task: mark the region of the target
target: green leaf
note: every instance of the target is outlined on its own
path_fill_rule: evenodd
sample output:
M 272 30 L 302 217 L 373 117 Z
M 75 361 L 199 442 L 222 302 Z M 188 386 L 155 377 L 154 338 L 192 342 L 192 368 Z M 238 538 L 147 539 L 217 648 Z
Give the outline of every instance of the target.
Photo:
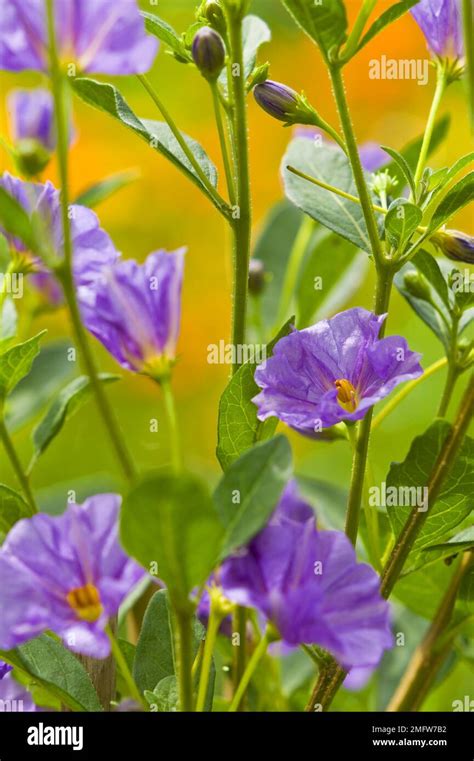
M 395 200 L 391 205 L 385 218 L 385 230 L 387 239 L 391 246 L 399 252 L 403 252 L 412 235 L 420 224 L 423 216 L 420 208 L 404 199 L 400 198 Z
M 453 570 L 442 562 L 439 562 L 422 567 L 413 572 L 400 578 L 394 589 L 394 596 L 412 611 L 427 619 L 432 619 L 448 587 Z
M 10 195 L 3 187 L 0 187 L 0 222 L 5 231 L 11 235 L 19 239 L 31 250 L 35 251 L 37 243 L 34 227 L 27 213 L 17 200 Z
M 157 566 L 157 574 L 165 583 L 173 600 L 179 605 L 187 605 L 190 592 L 206 580 L 217 561 L 223 540 L 223 529 L 206 485 L 194 475 L 153 474 L 138 481 L 123 502 L 120 530 L 123 547 L 150 572 Z
M 146 690 L 145 696 L 152 712 L 174 712 L 178 710 L 179 700 L 178 684 L 176 676 L 168 676 L 160 681 L 152 692 Z
M 424 550 L 427 563 L 452 556 L 464 551 L 474 548 L 474 526 L 469 526 L 446 541 L 428 546 Z
M 420 552 L 433 544 L 443 542 L 450 532 L 470 514 L 474 507 L 474 440 L 467 436 L 434 504 L 428 505 L 428 514 L 415 542 L 404 570 L 405 574 L 423 565 L 426 561 L 426 553 Z M 404 463 L 393 463 L 386 479 L 387 497 L 387 512 L 395 537 L 399 535 L 414 506 L 418 506 L 422 510 L 426 509 L 424 490 L 428 483 L 432 471 L 451 428 L 448 422 L 437 419 L 424 434 L 414 439 Z M 393 494 L 395 504 L 391 504 Z
M 103 180 L 92 185 L 79 194 L 73 203 L 92 208 L 113 196 L 118 191 L 127 186 L 138 178 L 139 174 L 136 170 L 127 170 L 112 174 Z
M 192 57 L 190 53 L 187 49 L 182 39 L 173 28 L 166 22 L 154 14 L 146 12 L 141 12 L 142 17 L 145 19 L 145 26 L 147 31 L 155 36 L 163 42 L 175 55 L 181 62 L 192 62 Z
M 27 517 L 31 517 L 32 513 L 29 506 L 20 494 L 4 484 L 0 484 L 0 532 L 7 534 L 14 524 L 20 520 Z
M 306 33 L 320 48 L 326 59 L 331 48 L 341 45 L 346 40 L 347 20 L 345 6 L 342 0 L 324 0 L 324 2 L 316 2 L 312 0 L 282 0 L 283 4 L 298 24 Z
M 196 184 L 203 190 L 204 186 L 166 123 L 162 122 L 141 119 L 135 115 L 119 91 L 113 85 L 99 82 L 86 78 L 75 78 L 73 82 L 73 86 L 78 95 L 88 104 L 106 112 L 147 142 L 150 146 L 163 155 L 183 172 Z M 183 133 L 183 137 L 203 171 L 213 185 L 217 186 L 217 171 L 202 147 L 194 140 Z
M 18 315 L 14 300 L 8 297 L 4 299 L 3 305 L 0 305 L 0 355 L 2 352 L 2 346 L 6 346 L 6 342 L 15 337 L 17 333 Z
M 381 15 L 371 26 L 364 36 L 361 39 L 356 50 L 358 51 L 362 48 L 384 29 L 385 27 L 399 19 L 402 16 L 420 0 L 400 0 L 402 1 L 393 5 L 384 12 Z
M 10 431 L 14 432 L 34 418 L 36 414 L 40 411 L 59 390 L 65 381 L 69 379 L 74 370 L 74 363 L 68 360 L 68 352 L 70 345 L 69 341 L 59 340 L 43 346 L 28 376 L 23 379 L 8 398 L 6 405 L 6 422 Z
M 277 320 L 279 301 L 290 254 L 304 216 L 295 206 L 285 199 L 273 207 L 265 218 L 262 228 L 254 249 L 254 258 L 262 261 L 268 276 L 268 281 L 262 294 L 259 298 L 263 323 L 267 334 L 272 330 Z
M 297 314 L 297 328 L 301 329 L 338 311 L 351 297 L 360 286 L 368 266 L 368 259 L 365 253 L 361 252 L 350 242 L 330 232 L 319 230 L 312 240 L 312 248 L 302 268 L 296 292 Z
M 292 453 L 287 439 L 283 436 L 278 436 L 272 439 L 258 444 L 246 452 L 236 461 L 232 463 L 222 478 L 214 493 L 214 500 L 220 519 L 226 530 L 225 540 L 222 552 L 224 557 L 237 548 L 245 544 L 265 526 L 275 507 L 292 472 Z
M 474 172 L 470 172 L 452 187 L 442 201 L 434 213 L 429 226 L 430 230 L 436 230 L 442 225 L 455 213 L 474 199 Z
M 229 382 L 221 397 L 219 404 L 218 423 L 218 442 L 216 455 L 224 471 L 245 451 L 254 445 L 257 441 L 265 438 L 273 434 L 276 427 L 276 419 L 270 419 L 263 423 L 257 419 L 257 407 L 251 400 L 258 394 L 260 389 L 255 382 L 254 375 L 257 366 L 256 362 L 248 362 L 240 367 Z M 283 327 L 275 338 L 266 346 L 266 358 L 271 356 L 275 344 L 291 330 L 292 318 Z
M 44 452 L 52 441 L 60 432 L 67 420 L 85 404 L 92 392 L 91 384 L 88 376 L 80 376 L 72 381 L 69 385 L 62 390 L 51 406 L 43 419 L 33 431 L 33 440 L 34 448 L 33 463 Z M 119 380 L 121 376 L 110 374 L 99 374 L 99 380 L 103 383 L 109 383 Z
M 394 281 L 397 288 L 424 322 L 429 326 L 442 342 L 447 350 L 451 344 L 451 333 L 450 326 L 452 321 L 448 288 L 447 283 L 435 258 L 422 249 L 405 265 L 395 277 Z M 421 277 L 428 290 L 428 298 L 413 295 L 406 285 L 405 278 L 409 273 L 414 273 Z
M 15 345 L 0 356 L 0 399 L 4 399 L 15 387 L 30 371 L 34 360 L 38 354 L 40 349 L 39 341 L 47 331 L 44 330 L 32 338 L 22 343 Z
M 64 704 L 75 711 L 100 712 L 102 708 L 89 676 L 75 655 L 67 649 L 58 641 L 46 635 L 41 636 L 22 645 L 11 653 L 2 654 L 3 659 L 24 670 L 32 677 L 51 692 Z
M 394 161 L 398 166 L 411 190 L 413 198 L 417 197 L 413 172 L 406 158 L 400 153 L 394 149 L 384 146 L 380 146 Z
M 161 590 L 155 593 L 148 604 L 143 621 L 137 645 L 133 670 L 133 675 L 140 691 L 151 690 L 163 679 L 174 675 L 175 671 L 172 628 L 167 594 L 166 590 Z
M 291 141 L 283 160 L 283 173 L 286 196 L 299 208 L 325 226 L 348 240 L 363 250 L 370 252 L 371 248 L 363 214 L 360 205 L 317 186 L 289 171 L 286 167 L 291 166 L 317 179 L 334 186 L 347 193 L 358 196 L 351 167 L 346 155 L 339 148 L 326 145 L 322 148 L 314 141 L 298 137 Z

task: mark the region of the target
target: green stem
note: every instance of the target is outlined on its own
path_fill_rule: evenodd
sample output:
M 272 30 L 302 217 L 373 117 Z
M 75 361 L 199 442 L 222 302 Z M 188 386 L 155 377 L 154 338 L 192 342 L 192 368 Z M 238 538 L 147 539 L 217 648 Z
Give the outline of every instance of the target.
M 376 268 L 384 268 L 384 254 L 380 240 L 375 216 L 370 195 L 364 175 L 346 96 L 344 82 L 341 68 L 337 65 L 330 65 L 329 70 L 335 99 L 339 114 L 348 154 L 351 164 L 355 182 L 367 229 Z
M 421 148 L 414 176 L 414 181 L 415 189 L 417 188 L 422 177 L 428 155 L 430 145 L 438 111 L 447 85 L 447 77 L 446 66 L 440 62 L 437 67 L 437 82 L 433 99 L 425 130 Z
M 373 407 L 367 413 L 361 422 L 354 450 L 352 473 L 346 517 L 346 534 L 355 546 L 357 537 L 360 517 L 360 511 L 363 495 L 365 477 L 373 412 Z M 385 314 L 388 310 L 393 280 L 393 273 L 388 269 L 378 271 L 375 304 L 375 314 Z M 385 323 L 380 330 L 380 337 L 384 337 Z
M 116 638 L 109 624 L 106 628 L 106 632 L 109 638 L 113 655 L 118 668 L 128 688 L 130 696 L 140 705 L 149 710 L 146 702 L 140 692 L 131 673 L 124 655 Z
M 448 588 L 438 608 L 431 624 L 421 643 L 416 649 L 404 674 L 386 710 L 390 712 L 411 711 L 419 710 L 435 679 L 440 667 L 451 648 L 454 637 L 454 633 L 442 642 L 442 637 L 446 633 L 451 620 L 457 596 L 463 580 L 472 567 L 474 555 L 471 550 L 463 556 L 454 573 Z
M 446 439 L 428 480 L 428 505 L 435 503 L 444 482 L 450 471 L 458 451 L 462 444 L 474 412 L 474 375 L 467 388 L 459 409 L 457 417 Z M 425 521 L 429 511 L 421 512 L 415 507 L 402 529 L 382 575 L 381 592 L 385 598 L 389 598 L 415 540 Z M 330 706 L 347 673 L 344 669 L 337 664 L 333 658 L 332 664 L 320 677 L 313 693 L 315 703 L 319 703 L 323 710 L 327 710 Z
M 228 218 L 228 209 L 227 205 L 209 179 L 196 159 L 193 153 L 187 144 L 182 134 L 156 92 L 144 75 L 138 73 L 137 77 L 155 104 L 168 125 L 173 135 L 177 141 L 181 149 L 197 175 L 206 193 L 210 198 L 218 210 L 222 213 L 225 218 Z
M 98 370 L 88 337 L 83 326 L 73 284 L 70 273 L 63 272 L 58 275 L 63 287 L 76 342 L 79 348 L 80 354 L 85 371 L 89 378 L 98 408 L 113 446 L 120 465 L 127 480 L 133 480 L 136 474 L 135 467 L 114 412 L 110 405 L 102 383 L 101 383 Z
M 448 369 L 445 386 L 443 392 L 438 411 L 438 417 L 445 417 L 447 413 L 454 389 L 460 373 L 455 363 L 451 358 L 448 365 Z
M 229 712 L 234 712 L 238 711 L 240 703 L 248 687 L 252 677 L 260 661 L 265 654 L 269 644 L 269 635 L 267 631 L 260 640 L 251 657 L 248 663 L 245 671 L 239 684 L 229 708 Z
M 246 668 L 247 652 L 247 610 L 245 607 L 237 606 L 233 618 L 233 631 L 238 634 L 238 645 L 234 648 L 235 652 L 234 661 L 234 694 L 237 689 L 241 681 Z M 241 708 L 245 697 L 245 690 L 239 703 Z
M 228 149 L 227 140 L 222 115 L 219 96 L 219 92 L 217 82 L 210 82 L 216 122 L 218 132 L 225 172 L 229 199 L 232 206 L 234 206 L 236 201 L 234 181 L 233 171 Z
M 202 712 L 204 711 L 209 682 L 210 672 L 212 664 L 212 658 L 217 636 L 223 617 L 216 609 L 216 607 L 211 598 L 210 612 L 207 629 L 202 662 L 196 707 L 196 712 Z
M 367 530 L 369 555 L 372 563 L 377 570 L 381 571 L 381 561 L 380 538 L 378 512 L 376 507 L 371 507 L 369 499 L 369 490 L 373 481 L 373 477 L 368 456 L 367 457 L 365 471 L 363 495 L 362 502 L 365 515 Z M 354 456 L 357 448 L 357 425 L 347 425 L 348 437 L 352 447 Z
M 182 457 L 179 432 L 174 395 L 169 377 L 159 381 L 162 390 L 169 427 L 170 440 L 172 460 L 173 469 L 177 474 L 182 468 Z
M 53 0 L 45 0 L 46 4 L 50 62 L 50 71 L 54 100 L 57 137 L 57 153 L 61 187 L 61 210 L 64 241 L 64 260 L 57 272 L 58 276 L 62 283 L 71 318 L 76 339 L 82 356 L 83 363 L 89 377 L 99 409 L 113 445 L 118 459 L 127 478 L 132 479 L 134 475 L 134 467 L 123 437 L 99 378 L 98 372 L 86 333 L 83 327 L 77 301 L 72 271 L 73 257 L 69 209 L 68 132 L 65 108 L 64 87 L 64 80 L 59 64 L 55 34 L 53 6 Z
M 293 299 L 295 295 L 298 277 L 305 254 L 315 228 L 314 221 L 306 215 L 304 215 L 290 253 L 281 293 L 277 317 L 273 332 L 276 333 L 281 327 L 290 314 Z
M 237 203 L 236 216 L 233 220 L 234 246 L 233 257 L 234 268 L 233 289 L 232 344 L 236 347 L 245 344 L 248 289 L 248 277 L 251 237 L 251 207 L 249 157 L 247 111 L 243 53 L 242 18 L 229 13 L 228 18 L 229 39 L 232 63 L 231 69 L 232 73 L 229 87 L 232 93 L 232 100 L 234 107 L 234 127 L 233 131 L 234 153 L 236 161 L 237 193 Z M 238 369 L 239 364 L 235 363 L 233 367 L 234 374 Z
M 4 421 L 3 411 L 0 416 L 0 438 L 21 487 L 23 494 L 32 514 L 38 513 L 38 509 L 36 503 L 30 484 L 28 476 L 24 470 Z
M 355 54 L 360 39 L 368 19 L 378 0 L 364 0 L 363 4 L 355 21 L 353 27 L 346 43 L 342 51 L 340 58 L 341 61 L 346 62 Z
M 447 365 L 448 361 L 446 357 L 443 357 L 427 368 L 421 376 L 407 383 L 398 394 L 394 395 L 385 406 L 373 419 L 372 426 L 372 430 L 378 427 L 391 413 L 415 388 L 432 375 Z
M 191 712 L 193 709 L 193 681 L 192 677 L 193 663 L 193 645 L 192 614 L 187 610 L 176 607 L 174 615 L 175 621 L 175 653 L 177 664 L 180 704 L 180 710 L 183 712 Z

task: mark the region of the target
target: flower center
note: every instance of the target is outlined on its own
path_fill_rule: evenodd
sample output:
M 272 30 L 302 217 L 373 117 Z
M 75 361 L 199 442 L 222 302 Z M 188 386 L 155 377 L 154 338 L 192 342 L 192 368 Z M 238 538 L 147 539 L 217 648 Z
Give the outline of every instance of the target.
M 358 401 L 356 389 L 350 381 L 346 379 L 339 379 L 333 382 L 338 392 L 337 399 L 340 405 L 347 411 L 352 413 L 357 409 Z
M 97 621 L 103 610 L 100 599 L 100 594 L 97 588 L 92 584 L 89 583 L 84 586 L 72 589 L 67 595 L 67 601 L 80 619 L 91 623 Z

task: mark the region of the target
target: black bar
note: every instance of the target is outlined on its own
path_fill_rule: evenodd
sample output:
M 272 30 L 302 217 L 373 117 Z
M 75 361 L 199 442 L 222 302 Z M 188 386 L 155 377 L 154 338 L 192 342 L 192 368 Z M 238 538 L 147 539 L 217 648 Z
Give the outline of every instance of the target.
M 300 714 L 290 713 L 230 714 L 178 714 L 114 713 L 110 714 L 34 713 L 0 713 L 0 761 L 22 761 L 26 759 L 94 759 L 98 757 L 111 761 L 149 757 L 156 758 L 179 754 L 186 750 L 193 750 L 203 756 L 233 755 L 238 748 L 241 759 L 262 749 L 267 758 L 274 749 L 281 755 L 288 747 L 294 756 L 311 754 L 311 758 L 331 761 L 341 753 L 358 754 L 363 758 L 408 759 L 447 759 L 459 761 L 474 761 L 474 724 L 472 714 L 459 712 L 406 714 L 354 713 Z M 50 746 L 49 739 L 60 744 Z

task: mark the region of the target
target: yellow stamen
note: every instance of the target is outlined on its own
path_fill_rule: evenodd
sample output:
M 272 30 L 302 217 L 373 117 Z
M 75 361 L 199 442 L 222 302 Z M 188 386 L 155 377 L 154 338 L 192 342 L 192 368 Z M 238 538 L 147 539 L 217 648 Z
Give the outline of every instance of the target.
M 358 401 L 356 389 L 350 381 L 346 379 L 339 379 L 333 382 L 338 392 L 337 399 L 340 405 L 347 411 L 352 413 L 357 409 Z
M 67 602 L 76 613 L 80 619 L 91 623 L 97 621 L 103 610 L 100 599 L 100 594 L 97 588 L 92 584 L 89 583 L 84 586 L 72 589 L 67 595 Z

